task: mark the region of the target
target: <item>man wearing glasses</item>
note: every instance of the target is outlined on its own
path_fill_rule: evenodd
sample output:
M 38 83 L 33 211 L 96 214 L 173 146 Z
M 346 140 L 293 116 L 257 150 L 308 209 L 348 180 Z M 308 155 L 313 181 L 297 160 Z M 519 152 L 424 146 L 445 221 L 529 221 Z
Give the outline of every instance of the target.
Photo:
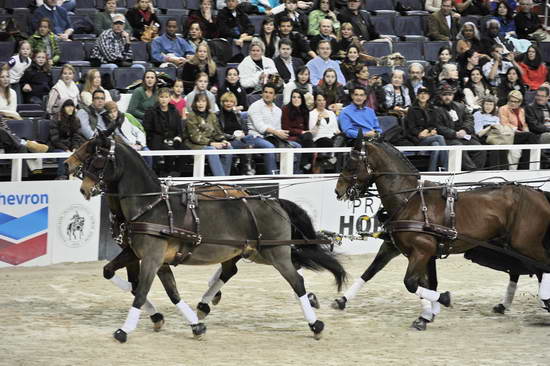
M 79 118 L 81 125 L 79 132 L 87 139 L 91 139 L 97 130 L 106 130 L 107 128 L 103 115 L 105 111 L 105 94 L 103 90 L 98 89 L 93 92 L 92 97 L 92 103 L 89 107 L 81 106 L 81 109 L 78 111 L 76 116 Z

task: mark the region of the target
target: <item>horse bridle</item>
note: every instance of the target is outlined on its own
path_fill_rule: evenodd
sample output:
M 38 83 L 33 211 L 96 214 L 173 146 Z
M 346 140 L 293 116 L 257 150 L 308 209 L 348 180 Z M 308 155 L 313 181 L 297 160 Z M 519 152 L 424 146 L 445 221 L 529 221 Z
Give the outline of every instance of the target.
M 359 182 L 359 178 L 357 173 L 358 169 L 359 171 L 358 166 L 355 170 L 355 174 L 351 176 L 347 176 L 342 174 L 345 179 L 351 181 L 347 190 L 346 191 L 347 196 L 351 200 L 362 198 L 368 196 L 368 190 L 371 185 L 375 182 L 378 177 L 378 175 L 372 173 L 373 171 L 368 161 L 367 148 L 365 141 L 362 141 L 361 149 L 360 151 L 352 150 L 350 154 L 351 156 L 351 160 L 355 161 L 359 164 L 363 165 L 364 169 L 371 178 L 367 182 L 363 184 Z
M 94 153 L 85 160 L 75 173 L 75 175 L 81 179 L 88 177 L 94 181 L 95 183 L 91 190 L 93 196 L 103 193 L 105 191 L 104 172 L 108 162 L 112 163 L 116 171 L 115 149 L 116 145 L 114 139 L 109 139 L 110 144 L 108 148 L 96 145 Z M 76 157 L 81 161 L 79 156 Z

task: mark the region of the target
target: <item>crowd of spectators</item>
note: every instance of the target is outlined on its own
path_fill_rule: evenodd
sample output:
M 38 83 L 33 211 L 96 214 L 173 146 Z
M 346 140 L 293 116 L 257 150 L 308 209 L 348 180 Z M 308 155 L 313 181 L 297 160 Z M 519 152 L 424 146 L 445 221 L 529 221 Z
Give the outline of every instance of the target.
M 368 72 L 385 61 L 366 52 L 368 43 L 386 43 L 390 50 L 396 36 L 382 34 L 367 7 L 369 0 L 321 0 L 315 1 L 281 0 L 201 0 L 199 8 L 182 17 L 165 17 L 151 0 L 137 0 L 134 7 L 121 9 L 117 0 L 105 0 L 103 9 L 90 17 L 94 28 L 87 59 L 92 67 L 80 81 L 77 68 L 62 56 L 60 42 L 78 42 L 71 16 L 77 9 L 75 0 L 39 0 L 31 17 L 32 31 L 27 40 L 19 40 L 16 52 L 0 72 L 0 138 L 5 151 L 73 151 L 97 131 L 116 125 L 116 133 L 137 150 L 284 148 L 312 148 L 312 154 L 295 154 L 294 172 L 317 172 L 334 169 L 338 162 L 334 154 L 314 153 L 316 147 L 346 146 L 362 130 L 365 136 L 384 132 L 387 140 L 396 145 L 445 146 L 495 143 L 522 144 L 548 143 L 550 139 L 549 72 L 538 45 L 550 38 L 533 9 L 533 0 L 466 1 L 452 0 L 426 0 L 423 9 L 424 41 L 443 41 L 435 62 L 415 60 L 388 68 L 388 74 Z M 4 120 L 19 119 L 17 104 L 42 104 L 50 119 L 50 141 L 29 141 L 16 137 Z M 250 155 L 207 155 L 212 175 L 278 173 L 276 155 L 262 154 L 263 170 L 257 171 Z M 527 158 L 519 150 L 497 155 L 480 150 L 463 152 L 463 169 L 479 169 L 499 164 L 515 169 Z M 99 70 L 133 68 L 143 70 L 142 82 L 127 92 L 132 94 L 126 111 L 119 111 L 119 94 Z M 145 160 L 159 175 L 180 175 L 185 159 L 169 156 Z M 428 170 L 447 170 L 448 155 L 445 151 L 430 151 Z M 150 63 L 135 61 L 131 45 L 135 42 L 147 42 Z M 158 69 L 175 68 L 176 79 L 160 80 Z M 383 130 L 379 118 L 390 115 L 395 123 Z M 258 33 L 250 18 L 262 16 Z M 61 67 L 58 80 L 52 80 L 52 67 Z M 58 179 L 68 178 L 60 165 Z M 409 12 L 400 5 L 402 16 Z

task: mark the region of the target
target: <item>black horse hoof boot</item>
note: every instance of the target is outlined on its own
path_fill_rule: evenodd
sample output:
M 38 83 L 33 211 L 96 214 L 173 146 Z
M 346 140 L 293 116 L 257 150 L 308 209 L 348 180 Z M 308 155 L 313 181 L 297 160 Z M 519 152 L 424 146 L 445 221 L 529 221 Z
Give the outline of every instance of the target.
M 127 340 L 127 333 L 121 329 L 119 329 L 113 333 L 113 337 L 118 341 L 121 343 L 125 343 Z
M 313 293 L 308 293 L 307 295 L 311 306 L 314 308 L 318 309 L 320 308 L 320 304 L 315 294 Z
M 324 324 L 322 321 L 318 320 L 316 320 L 313 324 L 309 324 L 309 326 L 311 330 L 314 334 L 314 339 L 318 340 L 321 339 L 322 335 L 322 331 L 324 330 Z
M 155 332 L 159 332 L 165 323 L 164 318 L 162 313 L 156 313 L 152 315 L 151 314 L 150 318 L 153 323 L 154 329 Z
M 494 314 L 495 313 L 500 314 L 504 314 L 506 310 L 506 308 L 503 304 L 499 304 L 495 306 L 494 306 L 492 310 Z
M 212 304 L 215 305 L 219 305 L 217 304 L 221 301 L 222 293 L 221 291 L 218 291 L 215 295 L 213 299 L 212 300 Z
M 345 296 L 343 296 L 343 297 L 335 299 L 332 304 L 332 308 L 335 309 L 339 310 L 343 310 L 346 308 L 346 304 L 347 300 Z
M 210 312 L 211 310 L 208 304 L 206 303 L 199 302 L 197 305 L 197 315 L 200 320 L 204 319 Z
M 419 331 L 425 331 L 427 328 L 427 323 L 429 323 L 429 321 L 421 317 L 412 322 L 411 328 Z
M 541 301 L 542 301 L 544 305 L 544 309 L 548 311 L 549 313 L 550 311 L 550 299 L 546 299 L 546 300 L 541 299 Z
M 448 291 L 441 293 L 439 298 L 438 301 L 441 304 L 446 307 L 450 307 L 451 305 L 451 293 Z
M 195 339 L 200 340 L 204 339 L 206 332 L 206 325 L 203 323 L 199 323 L 197 324 L 191 325 L 192 332 Z

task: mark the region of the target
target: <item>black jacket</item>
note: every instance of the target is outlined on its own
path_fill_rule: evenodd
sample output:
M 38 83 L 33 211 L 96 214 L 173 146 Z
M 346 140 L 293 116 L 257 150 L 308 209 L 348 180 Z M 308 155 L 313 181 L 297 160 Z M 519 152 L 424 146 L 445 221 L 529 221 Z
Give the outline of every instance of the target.
M 170 104 L 168 107 L 167 115 L 161 111 L 160 107 L 158 104 L 153 107 L 146 110 L 143 120 L 143 125 L 146 135 L 147 146 L 152 150 L 173 149 L 164 143 L 165 139 L 172 140 L 176 137 L 182 138 L 183 125 L 181 116 L 174 106 Z
M 296 21 L 292 19 L 292 18 L 288 16 L 288 10 L 285 9 L 283 12 L 279 13 L 275 16 L 275 24 L 279 24 L 281 19 L 284 17 L 288 17 L 291 19 L 293 27 L 293 31 L 295 31 L 299 32 L 303 34 L 307 34 L 308 30 L 308 17 L 305 13 L 300 10 L 296 10 L 299 15 L 297 20 Z
M 186 62 L 181 69 L 178 70 L 180 75 L 179 76 L 182 80 L 184 84 L 184 93 L 188 94 L 193 91 L 195 85 L 195 81 L 198 74 L 201 71 L 198 65 Z M 217 72 L 214 72 L 212 76 L 209 76 L 208 83 L 208 89 L 214 86 L 218 86 L 218 79 Z M 210 75 L 210 73 L 207 64 L 204 72 Z
M 516 14 L 515 18 L 516 30 L 517 37 L 520 39 L 527 39 L 529 34 L 534 32 L 541 27 L 540 19 L 537 14 L 531 13 L 529 15 L 521 12 Z
M 75 117 L 72 123 L 53 120 L 49 120 L 49 132 L 50 146 L 54 149 L 60 149 L 65 151 L 79 148 L 82 143 L 86 142 L 86 138 L 79 133 L 78 132 L 81 126 L 79 119 Z
M 147 24 L 137 8 L 131 8 L 126 12 L 125 16 L 128 22 L 132 27 L 133 31 L 133 36 L 139 39 L 144 31 L 146 25 L 151 25 L 154 23 L 161 24 L 157 16 L 156 12 L 151 15 L 150 20 Z
M 449 107 L 439 105 L 437 109 L 435 121 L 434 125 L 437 130 L 439 135 L 441 135 L 448 140 L 457 138 L 456 134 L 459 130 L 463 129 L 474 138 L 474 123 L 472 114 L 467 110 L 465 105 L 453 101 Z M 449 108 L 453 109 L 458 114 L 458 119 L 455 123 L 451 118 L 448 112 Z
M 438 128 L 435 122 L 437 118 L 437 109 L 432 104 L 428 104 L 425 110 L 419 106 L 418 103 L 414 103 L 409 109 L 405 118 L 405 129 L 407 137 L 411 140 L 416 144 L 418 144 L 420 140 L 418 136 L 420 132 L 426 129 L 430 130 Z
M 339 12 L 338 19 L 341 23 L 348 22 L 352 24 L 354 32 L 354 34 L 363 40 L 368 41 L 380 38 L 380 34 L 376 30 L 368 12 L 364 10 L 359 10 L 359 18 L 355 17 L 351 11 L 346 7 Z M 361 31 L 360 22 L 366 26 L 366 31 L 364 32 Z
M 284 62 L 279 55 L 277 57 L 273 59 L 274 62 L 279 74 L 284 81 L 285 84 L 289 82 L 290 80 L 291 74 Z M 300 67 L 304 66 L 304 63 L 302 59 L 297 57 L 291 57 L 292 59 L 292 65 L 294 72 L 296 76 L 297 72 Z
M 290 40 L 292 43 L 292 56 L 300 58 L 304 61 L 309 60 L 308 52 L 312 51 L 311 50 L 310 46 L 308 41 L 303 34 L 293 31 L 286 38 Z M 283 39 L 285 38 L 282 34 L 279 38 Z
M 226 7 L 219 11 L 217 19 L 220 37 L 224 38 L 237 39 L 239 38 L 241 34 L 245 33 L 249 35 L 254 35 L 255 31 L 254 25 L 250 21 L 247 15 L 239 8 L 236 9 L 236 16 L 234 17 L 231 11 Z M 236 31 L 235 28 L 239 28 L 239 32 Z
M 416 100 L 416 94 L 414 90 L 414 88 L 410 80 L 411 79 L 407 79 L 404 85 L 408 90 L 411 101 L 413 104 Z M 428 88 L 432 97 L 435 96 L 435 87 L 433 83 L 426 77 L 425 76 L 422 80 L 423 82 L 423 87 Z
M 216 113 L 217 117 L 222 130 L 225 134 L 233 135 L 233 134 L 236 129 L 232 128 L 226 124 L 225 115 L 222 109 Z M 247 122 L 242 118 L 240 113 L 236 112 L 231 112 L 234 114 L 237 123 L 240 127 L 239 129 L 243 131 L 245 135 L 248 135 L 248 129 Z
M 547 133 L 550 132 L 550 128 L 544 125 L 544 119 L 543 108 L 547 108 L 550 112 L 550 107 L 549 103 L 544 106 L 537 105 L 535 102 L 525 107 L 525 118 L 530 132 L 537 134 Z
M 229 85 L 226 81 L 223 86 L 219 89 L 217 94 L 218 98 L 218 102 L 221 107 L 220 99 L 223 94 L 227 92 L 232 92 L 237 98 L 237 106 L 242 106 L 244 111 L 248 110 L 248 105 L 247 94 L 244 88 L 240 85 L 239 81 L 237 85 Z
M 23 92 L 26 101 L 28 97 L 33 97 L 33 96 L 42 98 L 43 96 L 48 95 L 53 85 L 51 72 L 46 72 L 42 71 L 38 65 L 33 62 L 30 67 L 26 69 L 20 81 L 21 88 L 26 84 L 29 84 L 33 90 L 30 92 Z

